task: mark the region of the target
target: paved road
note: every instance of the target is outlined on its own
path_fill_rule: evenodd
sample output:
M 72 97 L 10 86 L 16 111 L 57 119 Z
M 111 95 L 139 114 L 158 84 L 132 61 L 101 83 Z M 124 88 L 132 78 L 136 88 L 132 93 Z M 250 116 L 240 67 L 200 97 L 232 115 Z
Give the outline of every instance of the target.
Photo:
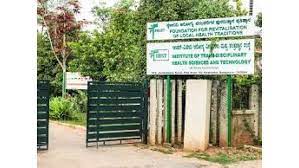
M 85 131 L 80 129 L 76 129 L 52 123 L 51 122 L 50 127 L 49 142 L 50 140 L 49 151 L 38 152 L 38 168 L 221 168 L 222 166 L 205 161 L 201 161 L 193 158 L 184 158 L 178 155 L 169 155 L 147 149 L 141 149 L 132 145 L 101 146 L 97 150 L 96 147 L 85 148 Z

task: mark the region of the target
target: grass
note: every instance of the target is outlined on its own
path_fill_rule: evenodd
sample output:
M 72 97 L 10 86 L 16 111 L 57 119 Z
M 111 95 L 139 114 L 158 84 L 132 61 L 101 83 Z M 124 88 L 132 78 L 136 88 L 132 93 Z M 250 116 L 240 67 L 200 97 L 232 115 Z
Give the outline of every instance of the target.
M 223 153 L 220 153 L 216 155 L 210 155 L 206 153 L 194 152 L 196 153 L 193 153 L 185 157 L 193 157 L 195 158 L 204 160 L 217 163 L 222 164 L 230 164 L 236 162 L 237 162 L 236 158 L 232 157 L 230 157 L 227 155 Z
M 262 158 L 262 152 L 259 150 L 255 150 L 251 148 L 244 148 L 246 147 L 238 148 L 228 148 L 210 147 L 209 149 L 204 152 L 199 152 L 201 151 L 184 154 L 184 157 L 191 158 L 195 158 L 224 165 L 226 165 L 234 163 L 241 161 L 257 160 L 261 160 Z M 136 147 L 143 149 L 147 149 L 159 152 L 166 154 L 173 154 L 179 151 L 181 151 L 181 149 L 172 147 L 170 146 L 154 146 L 142 144 L 135 144 Z
M 78 112 L 74 115 L 76 115 L 76 119 L 74 120 L 53 120 L 56 121 L 69 124 L 74 125 L 86 126 L 86 114 L 84 113 Z
M 160 152 L 166 154 L 172 154 L 176 152 L 176 149 L 171 147 L 161 146 L 153 146 L 144 144 L 140 144 L 138 143 L 133 145 L 135 145 L 135 146 L 141 149 L 151 149 L 149 150 Z
M 210 149 L 205 152 L 194 152 L 184 157 L 201 159 L 204 160 L 221 164 L 223 164 L 223 165 L 235 163 L 240 161 L 257 160 L 261 159 L 261 152 L 244 149 L 228 148 L 224 149 L 214 148 L 215 149 Z
M 166 154 L 172 154 L 176 151 L 175 150 L 171 148 L 159 147 L 154 147 L 149 149 L 151 149 L 151 150 L 160 152 Z
M 56 120 L 60 122 L 69 124 L 74 125 L 86 126 L 86 121 L 71 120 Z

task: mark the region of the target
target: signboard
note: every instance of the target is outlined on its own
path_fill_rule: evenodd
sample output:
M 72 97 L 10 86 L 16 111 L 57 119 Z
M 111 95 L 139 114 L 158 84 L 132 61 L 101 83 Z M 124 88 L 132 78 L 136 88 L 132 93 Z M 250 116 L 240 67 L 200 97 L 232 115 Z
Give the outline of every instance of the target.
M 209 41 L 181 42 L 161 43 L 147 43 L 147 74 L 150 75 L 213 75 L 236 74 L 254 74 L 254 39 L 242 39 L 240 40 L 225 40 L 213 43 Z M 211 51 L 211 46 L 215 47 Z
M 79 72 L 66 72 L 66 89 L 80 90 L 78 89 L 86 90 L 87 88 L 87 82 L 92 80 L 91 78 L 87 76 L 88 77 L 81 76 Z
M 178 21 L 156 22 L 147 23 L 147 40 L 166 40 L 185 39 L 200 38 L 223 37 L 251 36 L 255 34 L 254 18 L 251 16 L 244 16 L 240 17 L 216 18 L 210 19 L 190 20 Z

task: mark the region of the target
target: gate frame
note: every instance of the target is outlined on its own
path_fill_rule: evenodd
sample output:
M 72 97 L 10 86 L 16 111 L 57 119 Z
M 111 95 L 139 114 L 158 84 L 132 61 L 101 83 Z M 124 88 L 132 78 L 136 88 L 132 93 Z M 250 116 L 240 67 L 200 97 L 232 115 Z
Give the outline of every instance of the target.
M 50 88 L 49 80 L 37 80 L 37 124 L 37 150 L 48 150 L 49 146 L 49 108 Z M 38 137 L 39 133 L 38 135 L 38 111 L 39 113 L 38 106 L 38 101 L 39 93 L 41 90 L 44 91 L 46 91 L 47 95 L 45 97 L 46 103 L 42 103 L 45 104 L 46 104 L 46 116 L 45 118 L 47 123 L 46 124 L 46 144 L 39 144 Z M 45 87 L 38 88 L 43 85 L 45 85 Z M 46 146 L 45 147 L 45 148 L 42 147 Z M 41 102 L 40 104 L 42 104 Z
M 96 145 L 98 149 L 99 143 L 99 142 L 103 142 L 103 145 L 107 145 L 104 143 L 107 141 L 120 141 L 120 144 L 122 144 L 122 140 L 126 140 L 139 139 L 145 144 L 147 144 L 148 132 L 148 82 L 146 79 L 143 83 L 141 82 L 116 82 L 96 81 L 88 81 L 87 96 L 88 96 L 87 101 L 87 106 L 86 125 L 86 148 L 91 146 L 87 145 L 90 143 L 96 143 L 94 142 L 88 142 L 88 132 L 89 108 L 89 95 L 88 91 L 90 84 L 90 83 L 95 82 L 102 84 L 110 83 L 119 84 L 137 84 L 141 86 L 142 88 L 142 96 L 143 98 L 141 110 L 143 111 L 143 115 L 141 119 L 141 138 L 120 139 L 103 140 L 99 140 L 99 137 L 98 124 L 96 125 L 97 129 L 96 136 L 97 136 Z M 97 117 L 97 123 L 98 121 L 99 117 L 98 119 Z

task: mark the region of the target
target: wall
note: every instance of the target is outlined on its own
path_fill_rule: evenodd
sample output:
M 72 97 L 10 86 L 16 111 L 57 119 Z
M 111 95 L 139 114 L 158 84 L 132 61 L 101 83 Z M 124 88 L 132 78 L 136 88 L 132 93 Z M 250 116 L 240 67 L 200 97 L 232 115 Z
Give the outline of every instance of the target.
M 237 146 L 244 144 L 253 144 L 254 138 L 262 136 L 261 128 L 262 122 L 261 115 L 262 117 L 261 92 L 261 88 L 256 85 L 252 85 L 250 91 L 249 104 L 249 108 L 242 111 L 238 110 L 233 110 L 232 115 L 232 145 Z M 153 145 L 163 145 L 166 141 L 166 134 L 165 130 L 166 116 L 166 81 L 162 79 L 152 79 L 150 83 L 150 108 L 149 121 L 149 142 Z M 217 146 L 227 146 L 227 131 L 226 92 L 226 85 L 225 81 L 212 80 L 210 115 L 210 126 L 209 139 L 210 144 Z M 172 92 L 172 108 L 171 112 L 172 116 L 171 119 L 172 131 L 171 144 L 174 146 L 182 146 L 184 137 L 185 102 L 185 80 L 171 80 Z
M 245 111 L 238 110 L 234 110 L 232 113 L 232 146 L 241 146 L 245 144 L 249 145 L 253 145 L 254 143 L 254 129 L 253 131 L 254 125 L 254 113 L 257 111 L 251 110 L 243 110 Z
M 150 111 L 149 118 L 149 141 L 151 145 L 161 145 L 166 143 L 166 128 L 167 118 L 166 113 L 167 109 L 166 102 L 167 98 L 166 89 L 166 80 L 160 79 L 150 79 L 150 100 L 149 107 Z M 183 104 L 183 84 L 182 80 L 171 80 L 171 117 L 169 122 L 171 122 L 171 145 L 181 145 L 183 140 L 184 127 L 184 123 L 183 119 L 184 115 Z
M 245 144 L 253 144 L 255 139 L 262 136 L 261 127 L 262 122 L 261 99 L 261 93 L 260 88 L 256 85 L 252 85 L 250 89 L 249 96 L 249 109 L 241 110 L 237 110 L 233 109 L 232 114 L 232 146 L 239 146 Z M 213 81 L 212 88 L 211 114 L 210 131 L 210 143 L 217 146 L 218 145 L 223 147 L 227 146 L 227 110 L 226 112 L 227 103 L 226 86 L 225 81 Z

